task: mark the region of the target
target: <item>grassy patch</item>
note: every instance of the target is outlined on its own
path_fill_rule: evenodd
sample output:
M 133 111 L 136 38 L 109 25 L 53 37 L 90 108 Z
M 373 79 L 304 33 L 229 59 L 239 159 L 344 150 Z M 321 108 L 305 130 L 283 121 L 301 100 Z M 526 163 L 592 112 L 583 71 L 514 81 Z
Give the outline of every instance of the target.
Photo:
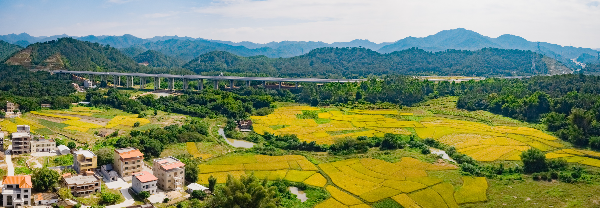
M 352 133 L 365 131 L 368 129 L 360 129 L 356 130 L 349 130 L 333 131 L 327 131 L 328 134 L 332 136 L 347 134 Z
M 51 156 L 47 156 L 39 158 L 38 161 L 45 166 L 50 167 L 61 166 L 65 166 L 72 165 L 73 163 L 73 155 L 69 154 L 70 155 Z
M 32 170 L 26 167 L 15 167 L 15 175 L 31 175 L 33 173 Z
M 148 124 L 138 127 L 134 128 L 134 130 L 142 131 L 146 131 L 150 129 L 157 128 L 161 128 L 161 125 L 157 124 Z
M 14 163 L 18 166 L 26 166 L 26 164 L 27 158 L 23 157 L 16 157 L 12 158 Z
M 290 125 L 274 125 L 269 127 L 272 128 L 274 130 L 276 130 L 284 128 Z
M 54 135 L 54 131 L 53 133 L 50 129 L 46 128 L 40 128 L 42 129 L 37 129 L 35 130 L 36 134 L 43 135 Z
M 70 126 L 69 125 L 61 123 L 54 122 L 42 119 L 39 119 L 40 124 L 47 127 L 54 128 L 62 129 L 68 126 Z

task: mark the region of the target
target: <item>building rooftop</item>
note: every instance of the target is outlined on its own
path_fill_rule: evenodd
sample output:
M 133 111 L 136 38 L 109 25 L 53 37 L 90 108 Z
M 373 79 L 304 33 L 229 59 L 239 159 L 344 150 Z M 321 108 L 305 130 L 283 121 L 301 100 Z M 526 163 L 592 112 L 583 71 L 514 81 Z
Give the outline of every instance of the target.
M 63 145 L 59 145 L 57 148 L 60 150 L 58 151 L 69 150 L 70 150 L 67 146 Z
M 30 175 L 23 175 L 21 176 L 4 176 L 3 180 L 3 184 L 18 184 L 19 186 L 19 188 L 32 188 L 32 184 L 31 177 Z
M 74 152 L 75 155 L 82 155 L 87 158 L 92 158 L 96 156 L 94 153 L 88 150 L 79 150 Z
M 203 191 L 208 189 L 208 188 L 202 185 L 196 183 L 192 183 L 188 185 L 187 188 L 192 190 L 196 190 Z
M 140 182 L 144 183 L 157 180 L 159 179 L 155 177 L 155 176 L 150 173 L 146 171 L 140 171 L 142 172 L 135 173 L 133 174 L 135 178 L 137 178 Z
M 125 159 L 137 157 L 142 157 L 143 155 L 143 153 L 142 153 L 137 149 L 129 147 L 130 148 L 127 148 L 115 149 L 115 152 L 117 152 L 121 158 L 121 159 Z
M 12 136 L 13 140 L 15 138 L 21 138 L 30 137 L 30 134 L 26 132 L 14 132 L 13 134 L 12 132 Z
M 32 140 L 32 142 L 53 142 L 51 143 L 56 142 L 52 139 L 39 139 L 37 140 Z
M 92 175 L 74 175 L 76 176 L 64 177 L 63 177 L 66 183 L 71 185 L 72 184 L 78 185 L 82 184 L 86 184 L 98 182 L 99 180 L 96 176 Z
M 159 163 L 164 170 L 168 170 L 178 168 L 184 167 L 186 165 L 177 159 L 173 157 L 164 157 L 166 158 L 155 159 L 154 162 Z
M 48 200 L 57 199 L 59 198 L 57 194 L 55 193 L 37 193 L 39 194 L 35 194 L 33 197 L 35 201 Z

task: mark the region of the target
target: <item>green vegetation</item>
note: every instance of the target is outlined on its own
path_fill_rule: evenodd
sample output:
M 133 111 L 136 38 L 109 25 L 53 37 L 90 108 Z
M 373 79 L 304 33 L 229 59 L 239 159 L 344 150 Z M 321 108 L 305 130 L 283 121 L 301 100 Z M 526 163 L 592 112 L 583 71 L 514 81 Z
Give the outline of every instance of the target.
M 45 167 L 43 168 L 37 169 L 33 172 L 32 179 L 33 186 L 34 190 L 38 191 L 39 192 L 49 191 L 50 190 L 58 183 L 60 175 L 57 171 L 48 169 L 49 168 Z
M 20 46 L 11 44 L 2 40 L 0 40 L 0 62 L 4 62 L 4 60 L 11 56 L 14 53 L 22 49 Z

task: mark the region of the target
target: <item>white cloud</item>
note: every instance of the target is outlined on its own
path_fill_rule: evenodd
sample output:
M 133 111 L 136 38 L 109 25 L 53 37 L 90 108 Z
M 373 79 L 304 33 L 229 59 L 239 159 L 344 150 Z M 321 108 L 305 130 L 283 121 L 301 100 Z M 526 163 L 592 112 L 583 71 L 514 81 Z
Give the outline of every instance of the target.
M 178 12 L 170 11 L 171 12 L 157 13 L 148 14 L 144 15 L 144 17 L 149 18 L 158 18 L 171 17 L 176 15 L 180 13 Z
M 134 1 L 137 1 L 135 0 L 107 0 L 107 2 L 112 3 L 118 4 L 122 4 Z

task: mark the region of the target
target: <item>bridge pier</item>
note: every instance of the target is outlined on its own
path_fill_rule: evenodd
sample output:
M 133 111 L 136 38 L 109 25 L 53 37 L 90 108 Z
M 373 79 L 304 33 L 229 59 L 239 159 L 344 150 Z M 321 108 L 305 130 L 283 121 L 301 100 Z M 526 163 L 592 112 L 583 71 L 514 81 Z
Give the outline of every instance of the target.
M 262 86 L 266 88 L 266 81 L 263 81 L 262 84 Z
M 219 89 L 218 82 L 218 80 L 213 80 L 214 84 L 214 89 L 217 90 Z
M 140 84 L 139 89 L 141 90 L 145 89 L 145 85 L 146 77 L 139 77 L 140 81 Z
M 204 86 L 203 85 L 204 80 L 203 79 L 199 79 L 198 82 L 198 89 L 199 91 L 203 90 Z
M 116 88 L 117 86 L 117 84 L 118 76 L 113 76 L 113 88 Z
M 281 89 L 282 85 L 282 82 L 279 82 L 278 89 Z
M 183 90 L 187 90 L 188 88 L 188 79 L 184 78 L 183 81 Z
M 299 85 L 299 83 L 297 82 L 295 82 L 295 88 L 298 89 Z
M 234 89 L 235 85 L 234 87 L 234 80 L 229 80 L 230 82 L 230 86 L 229 87 L 230 89 Z
M 173 89 L 174 91 L 174 78 L 169 78 L 169 85 L 168 89 L 172 91 Z
M 126 76 L 126 88 L 130 88 L 133 87 L 133 77 L 131 76 Z
M 161 83 L 160 77 L 154 77 L 154 88 L 155 90 L 159 90 L 160 88 L 160 81 Z

